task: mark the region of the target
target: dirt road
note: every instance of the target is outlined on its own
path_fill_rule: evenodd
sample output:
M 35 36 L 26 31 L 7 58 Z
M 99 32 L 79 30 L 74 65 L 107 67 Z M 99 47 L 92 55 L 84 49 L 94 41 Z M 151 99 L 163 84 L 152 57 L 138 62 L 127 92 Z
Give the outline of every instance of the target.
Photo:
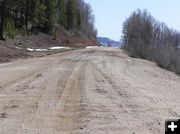
M 61 54 L 57 54 L 45 57 L 25 60 L 21 60 L 10 63 L 0 64 L 0 134 L 164 134 L 164 125 L 165 119 L 180 118 L 180 78 L 173 73 L 157 67 L 154 63 L 139 59 L 133 59 L 129 57 L 121 50 L 110 48 L 97 48 L 93 49 L 85 49 Z

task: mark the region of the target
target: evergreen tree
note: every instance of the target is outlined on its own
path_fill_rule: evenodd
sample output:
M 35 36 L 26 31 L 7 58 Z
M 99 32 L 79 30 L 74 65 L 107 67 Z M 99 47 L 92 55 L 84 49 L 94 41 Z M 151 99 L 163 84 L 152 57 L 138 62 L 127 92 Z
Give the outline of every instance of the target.
M 37 32 L 39 31 L 52 34 L 56 31 L 57 27 L 63 27 L 67 29 L 68 30 L 72 30 L 78 32 L 84 33 L 88 37 L 93 37 L 93 39 L 96 34 L 96 31 L 94 27 L 94 19 L 90 5 L 86 4 L 83 0 L 0 0 L 0 38 L 1 40 L 8 36 L 12 38 L 17 34 L 28 34 L 29 30 Z
M 0 7 L 1 11 L 0 14 L 1 18 L 0 23 L 1 21 L 0 26 L 0 39 L 3 40 L 4 40 L 4 22 L 5 18 L 6 6 L 6 0 L 1 0 Z
M 51 32 L 54 24 L 53 19 L 54 12 L 55 8 L 54 10 L 55 7 L 54 6 L 55 2 L 54 4 L 55 0 L 45 0 L 46 12 L 46 18 L 47 20 L 44 25 L 44 30 L 43 28 L 44 32 L 48 33 Z
M 59 24 L 63 26 L 64 27 L 66 27 L 67 24 L 66 19 L 66 4 L 65 0 L 59 0 L 58 5 L 57 9 L 58 7 L 59 11 L 58 16 L 59 14 L 58 19 Z
M 76 27 L 76 20 L 77 22 L 76 18 L 77 20 L 76 13 L 76 1 L 74 0 L 68 0 L 67 5 L 67 10 L 66 14 L 67 18 L 67 29 L 72 30 Z

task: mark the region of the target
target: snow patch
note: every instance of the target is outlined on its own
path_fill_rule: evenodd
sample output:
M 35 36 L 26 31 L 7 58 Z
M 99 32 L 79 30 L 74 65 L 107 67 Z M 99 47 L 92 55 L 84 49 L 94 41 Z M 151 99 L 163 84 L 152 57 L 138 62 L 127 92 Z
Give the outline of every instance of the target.
M 52 50 L 63 49 L 71 49 L 68 47 L 51 47 L 50 49 Z
M 36 49 L 28 48 L 25 50 L 33 52 L 34 51 L 40 52 L 45 51 L 49 51 L 46 49 Z
M 45 51 L 49 51 L 46 49 L 35 49 L 35 51 L 40 52 Z
M 37 52 L 41 52 L 50 50 L 54 50 L 65 49 L 71 49 L 68 47 L 62 47 L 56 46 L 58 47 L 51 47 L 47 49 L 37 49 L 27 48 L 26 50 L 31 52 L 36 51 Z
M 16 46 L 12 46 L 17 49 L 21 49 L 23 48 Z
M 35 50 L 30 48 L 29 48 L 25 49 L 28 51 L 32 51 L 31 52 Z
M 98 48 L 98 46 L 88 46 L 85 48 L 89 49 L 94 48 Z

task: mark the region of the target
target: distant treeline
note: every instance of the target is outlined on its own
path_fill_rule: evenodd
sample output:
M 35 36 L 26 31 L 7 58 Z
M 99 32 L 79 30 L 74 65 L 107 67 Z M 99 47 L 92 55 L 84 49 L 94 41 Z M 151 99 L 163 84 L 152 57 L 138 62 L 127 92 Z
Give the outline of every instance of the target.
M 0 40 L 4 39 L 8 37 L 14 38 L 16 34 L 24 34 L 28 35 L 30 31 L 31 32 L 43 32 L 49 34 L 55 34 L 56 30 L 60 27 L 76 32 L 80 32 L 84 34 L 88 37 L 91 38 L 95 38 L 97 33 L 96 29 L 94 27 L 94 23 L 95 19 L 92 13 L 92 9 L 91 9 L 90 5 L 85 3 L 84 0 L 0 0 Z
M 180 44 L 180 33 L 174 30 L 169 28 L 163 23 L 161 23 L 154 19 L 146 10 L 142 11 L 140 10 L 136 10 L 138 11 L 133 12 L 131 16 L 124 22 L 123 27 L 123 40 L 124 48 L 128 51 L 129 51 L 130 56 L 135 57 L 137 57 L 151 60 L 157 62 L 158 65 L 166 69 L 173 71 L 177 73 L 180 73 L 180 49 L 178 49 Z

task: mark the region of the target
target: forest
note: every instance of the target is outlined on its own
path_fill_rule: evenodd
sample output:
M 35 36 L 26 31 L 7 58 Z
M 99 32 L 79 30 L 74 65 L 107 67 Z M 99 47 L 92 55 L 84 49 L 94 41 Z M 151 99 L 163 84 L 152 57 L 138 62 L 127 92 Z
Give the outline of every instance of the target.
M 97 33 L 97 31 L 94 26 L 95 19 L 90 5 L 85 3 L 84 0 L 0 0 L 0 40 L 4 40 L 8 38 L 13 38 L 17 35 L 24 35 L 35 34 L 39 32 L 41 32 L 55 36 L 58 29 L 60 27 L 76 33 L 81 33 L 85 35 L 89 38 L 95 38 Z
M 179 74 L 180 74 L 180 48 L 179 50 L 180 42 L 180 33 L 175 30 L 170 28 L 165 24 L 156 20 L 152 15 L 145 10 L 143 11 L 138 9 L 137 11 L 133 12 L 131 16 L 127 18 L 123 25 L 123 37 L 122 37 L 124 49 L 128 51 L 130 56 L 135 57 L 152 60 L 152 61 L 156 62 L 159 66 L 171 71 L 173 71 Z

